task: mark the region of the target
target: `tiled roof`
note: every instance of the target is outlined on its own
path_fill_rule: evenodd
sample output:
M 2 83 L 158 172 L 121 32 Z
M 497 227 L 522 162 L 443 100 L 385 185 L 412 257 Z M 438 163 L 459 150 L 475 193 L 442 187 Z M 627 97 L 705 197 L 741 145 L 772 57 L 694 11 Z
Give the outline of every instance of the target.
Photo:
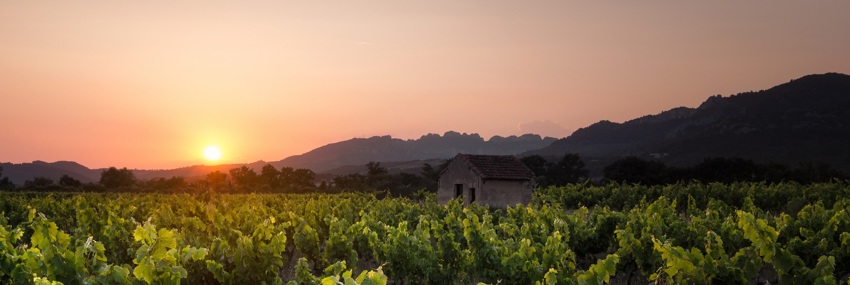
M 507 155 L 481 155 L 459 154 L 454 159 L 461 159 L 467 163 L 474 171 L 486 179 L 496 179 L 523 180 L 532 179 L 534 175 L 533 171 L 527 167 L 524 163 L 515 156 Z

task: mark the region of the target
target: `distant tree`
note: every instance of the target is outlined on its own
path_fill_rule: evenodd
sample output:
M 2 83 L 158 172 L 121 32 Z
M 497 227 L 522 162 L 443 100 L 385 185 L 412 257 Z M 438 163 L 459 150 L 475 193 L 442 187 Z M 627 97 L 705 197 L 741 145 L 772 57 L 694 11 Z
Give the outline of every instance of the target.
M 633 156 L 629 156 L 616 161 L 605 167 L 603 171 L 606 179 L 619 182 L 628 183 L 635 183 L 645 185 L 657 185 L 663 183 L 665 178 L 664 174 L 666 167 L 663 163 L 656 161 L 647 161 Z
M 132 171 L 126 168 L 118 169 L 115 167 L 111 167 L 101 173 L 101 177 L 99 183 L 105 187 L 111 189 L 122 187 L 126 187 L 134 185 L 136 183 L 136 179 Z
M 738 182 L 763 182 L 776 183 L 786 181 L 792 181 L 804 184 L 827 182 L 837 179 L 848 179 L 847 175 L 823 163 L 803 163 L 797 168 L 790 168 L 784 165 L 775 163 L 765 164 L 757 164 L 753 160 L 737 157 L 716 157 L 706 158 L 698 164 L 688 167 L 668 167 L 657 161 L 649 161 L 634 157 L 625 157 L 605 167 L 604 173 L 607 180 L 629 183 L 639 183 L 645 185 L 656 185 L 664 183 L 687 182 L 696 181 L 704 183 L 721 183 L 728 184 Z
M 788 166 L 782 164 L 776 163 L 769 163 L 769 164 L 760 166 L 761 172 L 765 182 L 776 183 L 789 180 L 788 174 L 789 170 Z
M 694 166 L 692 171 L 693 179 L 706 183 L 711 182 L 731 183 L 735 182 L 754 181 L 759 181 L 764 180 L 760 166 L 750 160 L 737 157 L 729 158 L 717 157 L 715 158 L 706 158 L 700 163 Z
M 231 169 L 229 172 L 233 182 L 240 186 L 246 187 L 251 186 L 255 186 L 259 180 L 258 175 L 250 168 L 246 166 L 243 166 L 239 168 Z
M 791 180 L 806 184 L 811 183 L 819 183 L 828 182 L 834 179 L 847 179 L 848 177 L 841 172 L 824 163 L 801 163 L 798 168 L 792 170 L 786 175 L 789 180 Z
M 82 182 L 66 174 L 60 177 L 59 181 L 59 185 L 70 187 L 80 187 L 82 186 Z
M 585 167 L 585 163 L 583 162 L 578 154 L 565 154 L 557 163 L 552 165 L 552 167 L 548 169 L 548 177 L 552 185 L 561 186 L 572 183 L 576 183 L 588 179 L 589 171 Z
M 186 187 L 187 183 L 183 177 L 174 176 L 170 178 L 157 178 L 149 180 L 144 183 L 144 187 L 147 191 L 156 192 L 170 193 L 177 192 L 183 190 L 182 188 Z
M 381 166 L 379 162 L 369 162 L 366 166 L 367 170 L 365 174 L 359 173 L 337 176 L 332 179 L 332 188 L 334 192 L 346 191 L 380 193 L 379 198 L 383 194 L 388 194 L 397 197 L 413 197 L 417 191 L 426 190 L 432 185 L 437 185 L 435 180 L 431 180 L 425 177 L 426 174 L 432 177 L 438 177 L 434 173 L 439 173 L 430 164 L 422 167 L 425 175 L 422 176 L 412 173 L 407 173 L 403 172 L 390 174 L 387 168 Z M 436 190 L 436 186 L 432 187 Z
M 299 168 L 294 171 L 292 177 L 293 186 L 294 185 L 305 187 L 314 187 L 315 174 L 312 170 L 308 169 L 303 169 Z
M 546 175 L 550 167 L 551 163 L 543 157 L 539 155 L 532 155 L 521 158 L 521 161 L 534 172 L 537 176 L 542 176 Z
M 212 187 L 219 187 L 224 186 L 225 183 L 227 179 L 227 174 L 224 173 L 220 171 L 216 170 L 207 174 L 206 179 L 207 184 Z
M 3 177 L 2 173 L 3 169 L 4 168 L 0 167 L 0 190 L 11 190 L 15 188 L 15 184 L 7 177 Z
M 451 160 L 446 160 L 438 165 L 434 166 L 429 163 L 425 163 L 421 169 L 420 174 L 427 179 L 432 181 L 437 182 L 442 174 L 447 168 Z
M 551 182 L 548 176 L 550 176 L 550 170 L 554 167 L 552 163 L 543 157 L 539 155 L 532 155 L 521 158 L 521 160 L 526 166 L 530 168 L 535 175 L 535 179 L 538 186 L 544 188 L 550 186 Z
M 433 192 L 437 191 L 439 179 L 443 172 L 445 172 L 451 160 L 447 160 L 436 166 L 436 167 L 426 162 L 421 169 L 420 174 L 425 179 L 422 183 L 424 188 Z
M 375 188 L 383 188 L 380 186 L 385 186 L 384 183 L 388 175 L 388 169 L 379 165 L 381 163 L 372 161 L 367 164 L 366 185 Z
M 262 183 L 268 185 L 273 188 L 276 188 L 280 186 L 280 180 L 281 172 L 276 169 L 276 168 L 269 163 L 262 168 L 260 176 Z
M 280 171 L 279 172 L 279 178 L 281 185 L 282 186 L 287 187 L 291 187 L 294 183 L 296 179 L 295 176 L 295 168 L 291 167 L 282 167 Z
M 359 191 L 364 189 L 366 185 L 366 176 L 358 173 L 353 174 L 338 176 L 333 178 L 333 183 L 335 188 L 343 190 L 346 189 L 351 190 L 355 190 Z
M 397 174 L 389 175 L 384 183 L 387 187 L 386 188 L 393 197 L 411 197 L 419 190 L 423 189 L 427 184 L 424 177 L 415 174 L 402 172 Z
M 539 155 L 534 155 L 521 158 L 521 161 L 533 171 L 536 177 L 537 185 L 541 187 L 556 186 L 561 186 L 572 183 L 576 183 L 588 179 L 589 175 L 589 171 L 585 169 L 585 164 L 578 154 L 570 154 L 566 154 L 556 163 L 551 162 Z
M 314 187 L 315 174 L 312 170 L 306 169 L 297 169 L 290 167 L 282 167 L 280 173 L 281 185 L 288 188 L 295 188 Z
M 663 183 L 679 183 L 677 182 L 688 183 L 694 181 L 693 167 L 676 167 L 668 166 L 664 168 L 664 172 L 663 177 L 660 178 Z
M 48 186 L 54 184 L 54 180 L 45 177 L 39 176 L 33 178 L 33 180 L 29 180 L 25 181 L 24 186 L 26 188 L 36 188 Z

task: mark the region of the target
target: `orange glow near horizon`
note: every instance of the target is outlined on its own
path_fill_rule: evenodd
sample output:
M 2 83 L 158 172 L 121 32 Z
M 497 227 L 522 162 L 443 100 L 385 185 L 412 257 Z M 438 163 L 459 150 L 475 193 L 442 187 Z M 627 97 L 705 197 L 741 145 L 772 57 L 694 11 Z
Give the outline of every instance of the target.
M 560 138 L 600 120 L 619 122 L 681 106 L 696 107 L 708 97 L 768 88 L 808 74 L 832 72 L 850 73 L 850 39 L 845 28 L 850 26 L 850 1 L 809 2 L 790 0 L 764 2 L 658 1 L 611 2 L 601 1 L 471 1 L 389 0 L 324 2 L 320 1 L 229 1 L 193 2 L 157 0 L 134 2 L 84 0 L 76 1 L 0 1 L 0 162 L 75 161 L 91 168 L 122 167 L 141 169 L 167 169 L 215 162 L 221 164 L 275 161 L 350 138 L 386 135 L 414 140 L 425 134 L 451 131 L 480 134 L 484 138 L 532 133 Z M 212 161 L 199 152 L 214 143 L 224 154 Z

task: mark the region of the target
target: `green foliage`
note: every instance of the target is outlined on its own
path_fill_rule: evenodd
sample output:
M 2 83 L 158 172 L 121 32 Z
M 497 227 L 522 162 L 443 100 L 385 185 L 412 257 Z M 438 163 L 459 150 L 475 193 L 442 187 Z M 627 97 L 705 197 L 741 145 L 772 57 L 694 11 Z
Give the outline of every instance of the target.
M 610 254 L 604 259 L 599 261 L 595 264 L 591 265 L 588 270 L 582 273 L 577 276 L 577 281 L 579 285 L 601 285 L 610 282 L 610 278 L 616 274 L 616 267 L 619 261 L 619 256 L 616 254 Z M 550 278 L 546 277 L 547 283 Z M 551 282 L 546 284 L 552 284 Z
M 340 261 L 326 268 L 325 273 L 327 277 L 321 279 L 320 284 L 325 285 L 387 285 L 387 276 L 383 274 L 381 267 L 374 271 L 362 271 L 356 278 L 352 278 L 352 270 L 346 270 L 346 265 L 345 261 Z
M 51 222 L 41 213 L 36 213 L 35 209 L 30 208 L 27 224 L 30 231 L 30 249 L 25 246 L 13 246 L 25 234 L 22 228 L 16 228 L 10 231 L 5 226 L 0 228 L 0 237 L 3 241 L 0 251 L 3 255 L 2 262 L 2 273 L 0 273 L 0 280 L 6 280 L 14 283 L 55 284 L 129 284 L 133 281 L 129 276 L 129 268 L 108 264 L 104 253 L 105 249 L 102 243 L 96 241 L 90 236 L 84 241 L 75 241 L 67 234 L 61 231 L 55 223 Z
M 233 239 L 223 238 L 215 238 L 210 249 L 210 259 L 205 261 L 208 269 L 217 281 L 226 284 L 244 284 L 262 280 L 275 284 L 282 284 L 283 280 L 278 275 L 284 263 L 284 254 L 287 238 L 282 229 L 287 225 L 276 225 L 275 217 L 269 217 L 255 227 L 255 229 L 251 235 L 243 235 L 241 231 L 233 230 Z
M 418 201 L 361 194 L 315 194 L 293 195 L 269 194 L 91 194 L 0 193 L 0 284 L 293 284 L 468 284 L 481 282 L 491 284 L 602 284 L 625 280 L 663 284 L 749 284 L 762 281 L 786 284 L 831 284 L 847 282 L 850 271 L 850 199 L 845 198 L 846 182 L 803 186 L 798 184 L 709 184 L 654 186 L 613 185 L 605 186 L 571 185 L 539 191 L 532 204 L 495 210 L 479 205 L 462 206 L 457 200 L 440 206 L 432 200 Z M 776 200 L 790 200 L 797 204 L 778 206 Z
M 207 249 L 199 249 L 187 246 L 178 250 L 175 232 L 164 228 L 157 230 L 155 226 L 148 221 L 143 225 L 138 225 L 133 234 L 134 240 L 141 244 L 137 250 L 133 262 L 136 266 L 133 270 L 133 276 L 149 284 L 180 284 L 181 280 L 188 276 L 188 272 L 181 265 L 186 263 L 190 260 L 196 261 L 204 259 L 207 253 Z

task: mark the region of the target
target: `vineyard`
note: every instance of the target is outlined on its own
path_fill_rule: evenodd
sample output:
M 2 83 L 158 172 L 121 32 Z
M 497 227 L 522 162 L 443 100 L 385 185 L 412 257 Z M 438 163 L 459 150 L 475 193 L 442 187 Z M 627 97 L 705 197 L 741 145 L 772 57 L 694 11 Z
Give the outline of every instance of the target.
M 16 193 L 0 192 L 0 284 L 476 284 L 649 284 L 825 284 L 848 283 L 850 260 L 850 182 L 839 182 L 805 185 L 793 183 L 681 184 L 662 186 L 608 185 L 604 186 L 576 185 L 538 190 L 530 205 L 495 210 L 482 205 L 437 204 L 432 194 L 418 200 L 403 198 L 379 198 L 370 194 L 174 194 Z

